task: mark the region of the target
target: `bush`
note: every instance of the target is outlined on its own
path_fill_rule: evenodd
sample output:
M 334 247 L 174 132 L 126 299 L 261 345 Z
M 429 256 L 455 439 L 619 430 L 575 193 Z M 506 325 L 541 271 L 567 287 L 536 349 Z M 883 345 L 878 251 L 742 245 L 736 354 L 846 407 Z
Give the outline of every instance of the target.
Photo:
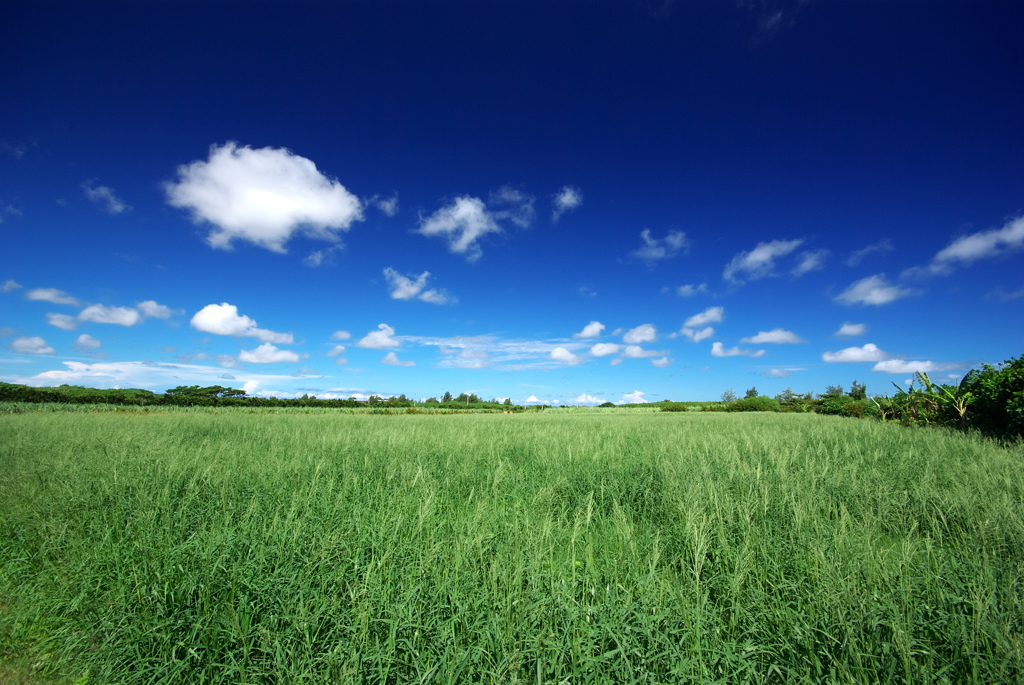
M 847 406 L 856 401 L 847 395 L 835 394 L 830 395 L 826 395 L 817 413 L 829 415 L 843 415 Z
M 998 368 L 987 364 L 980 369 L 971 370 L 960 384 L 960 391 L 972 394 L 974 400 L 967 413 L 968 426 L 988 435 L 1003 438 L 1024 438 L 1024 356 L 1005 361 Z
M 758 396 L 740 399 L 727 404 L 725 410 L 731 412 L 758 411 L 763 411 L 780 412 L 780 403 L 773 398 L 765 396 Z

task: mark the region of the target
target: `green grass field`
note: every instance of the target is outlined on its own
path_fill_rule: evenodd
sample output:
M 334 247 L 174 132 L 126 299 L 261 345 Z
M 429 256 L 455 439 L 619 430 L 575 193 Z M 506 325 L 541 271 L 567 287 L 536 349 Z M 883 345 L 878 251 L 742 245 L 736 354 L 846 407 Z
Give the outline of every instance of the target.
M 1020 682 L 1024 677 L 1024 451 L 961 434 L 815 415 L 667 413 L 578 411 L 506 415 L 359 415 L 328 411 L 157 411 L 25 412 L 0 415 L 0 674 L 10 682 L 151 683 L 444 682 L 558 683 L 797 682 Z

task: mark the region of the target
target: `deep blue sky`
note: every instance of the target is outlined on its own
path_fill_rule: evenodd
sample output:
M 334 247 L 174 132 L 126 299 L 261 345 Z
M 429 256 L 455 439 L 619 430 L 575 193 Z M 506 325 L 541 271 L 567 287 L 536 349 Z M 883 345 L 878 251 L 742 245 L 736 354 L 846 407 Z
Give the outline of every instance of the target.
M 162 389 L 184 383 L 244 385 L 253 393 L 438 395 L 446 391 L 564 403 L 633 399 L 713 399 L 726 388 L 811 391 L 857 379 L 877 393 L 923 369 L 944 380 L 1024 352 L 1024 132 L 1024 6 L 1014 2 L 498 2 L 6 3 L 0 30 L 0 330 L 0 380 Z M 253 182 L 275 198 L 253 210 Z M 383 325 L 395 332 L 382 342 L 365 336 Z M 557 196 L 577 200 L 554 217 Z

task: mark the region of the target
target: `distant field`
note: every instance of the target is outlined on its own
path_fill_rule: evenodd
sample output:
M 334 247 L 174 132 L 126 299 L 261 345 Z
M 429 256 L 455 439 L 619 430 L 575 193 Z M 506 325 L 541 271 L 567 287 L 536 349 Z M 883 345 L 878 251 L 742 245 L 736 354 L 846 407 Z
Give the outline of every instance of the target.
M 45 412 L 0 415 L 0 680 L 150 683 L 433 682 L 1021 682 L 1024 674 L 1024 453 L 966 435 L 819 415 L 561 411 L 504 415 L 370 415 L 325 411 L 222 410 Z

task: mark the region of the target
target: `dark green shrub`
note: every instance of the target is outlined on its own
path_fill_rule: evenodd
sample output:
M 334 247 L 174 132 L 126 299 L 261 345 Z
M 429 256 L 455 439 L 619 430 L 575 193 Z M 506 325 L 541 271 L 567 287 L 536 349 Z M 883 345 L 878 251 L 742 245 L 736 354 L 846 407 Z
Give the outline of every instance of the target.
M 846 395 L 835 394 L 825 396 L 822 403 L 818 409 L 818 413 L 829 415 L 841 415 L 845 414 L 845 408 L 856 400 Z
M 740 399 L 730 403 L 726 406 L 725 410 L 731 412 L 756 411 L 763 411 L 780 412 L 780 403 L 773 398 L 765 396 L 757 396 Z
M 967 425 L 988 435 L 1004 438 L 1024 437 L 1024 356 L 1005 361 L 997 367 L 986 364 L 982 368 L 970 371 L 960 384 L 960 391 L 969 393 L 974 397 L 973 402 L 967 411 Z

